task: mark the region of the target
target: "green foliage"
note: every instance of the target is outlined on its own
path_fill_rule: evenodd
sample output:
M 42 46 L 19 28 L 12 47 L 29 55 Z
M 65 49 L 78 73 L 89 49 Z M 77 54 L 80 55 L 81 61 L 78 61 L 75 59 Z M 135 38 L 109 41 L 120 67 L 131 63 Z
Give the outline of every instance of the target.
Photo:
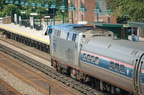
M 45 11 L 47 10 L 43 7 L 38 7 L 40 8 L 37 8 L 35 12 L 39 14 L 38 15 L 37 18 L 41 18 L 45 16 Z
M 112 11 L 111 15 L 116 15 L 117 17 L 117 18 L 121 19 L 126 18 L 130 18 L 131 21 L 142 21 L 142 20 L 144 17 L 144 8 L 143 3 L 144 5 L 144 0 L 105 0 L 105 1 L 110 3 L 111 9 L 111 13 Z M 45 5 L 46 0 L 29 0 L 27 1 L 31 3 L 30 4 L 34 1 L 37 5 L 39 2 L 43 4 L 43 7 L 39 8 L 37 7 L 33 8 L 30 6 L 28 6 L 28 9 L 26 6 L 22 7 L 21 5 L 7 4 L 5 4 L 5 0 L 1 0 L 0 5 L 0 17 L 4 17 L 5 15 L 9 15 L 9 16 L 14 14 L 15 13 L 19 14 L 17 15 L 22 15 L 21 12 L 23 11 L 27 12 L 24 15 L 24 17 L 29 17 L 31 12 L 37 12 L 39 15 L 36 17 L 38 18 L 40 17 L 40 12 L 42 17 L 44 17 L 45 14 L 47 10 L 44 7 L 44 3 Z M 55 1 L 55 3 L 57 7 L 57 9 L 55 9 L 56 13 L 56 18 L 57 18 L 61 19 L 62 17 L 61 10 L 59 9 L 62 3 L 62 0 L 48 0 L 49 1 L 49 5 L 51 5 L 53 1 Z M 64 3 L 67 8 L 67 9 L 65 13 L 65 19 L 68 15 L 68 0 L 63 0 L 65 1 Z M 49 9 L 49 13 L 52 14 L 53 14 L 53 13 L 52 9 Z M 22 0 L 19 0 L 20 3 Z M 24 0 L 25 1 L 27 0 Z
M 126 18 L 127 15 L 131 20 L 132 21 L 142 21 L 142 20 L 144 17 L 144 8 L 143 3 L 144 5 L 144 0 L 107 0 L 105 1 L 109 2 L 111 6 L 112 14 L 115 14 L 117 17 L 122 18 Z
M 2 10 L 4 6 L 3 7 L 4 3 L 5 0 L 1 0 L 0 3 L 0 12 Z
M 7 15 L 9 16 L 13 16 L 15 12 L 16 13 L 20 16 L 21 15 L 23 15 L 24 19 L 25 18 L 30 16 L 30 13 L 35 12 L 39 13 L 37 14 L 39 15 L 35 17 L 38 18 L 39 18 L 41 13 L 41 17 L 44 17 L 46 12 L 48 11 L 44 8 L 44 7 L 46 0 L 28 0 L 28 3 L 29 1 L 31 5 L 33 1 L 34 2 L 37 3 L 35 4 L 42 3 L 43 7 L 40 7 L 40 8 L 36 6 L 37 7 L 33 8 L 30 6 L 26 7 L 28 6 L 24 6 L 12 4 L 7 4 L 6 5 L 5 0 L 1 0 L 0 5 L 0 17 L 3 17 Z M 53 1 L 55 1 L 57 7 L 58 8 L 54 10 L 57 11 L 56 14 L 57 15 L 59 15 L 56 17 L 61 17 L 61 11 L 59 9 L 61 5 L 62 1 L 62 0 L 47 0 L 49 1 L 49 5 L 51 5 Z M 68 3 L 68 0 L 64 0 L 65 2 L 66 7 Z M 52 9 L 49 9 L 49 13 L 50 11 L 52 15 L 53 10 L 52 12 Z M 24 10 L 25 14 L 21 14 L 21 12 L 23 12 Z M 65 15 L 66 16 L 69 14 L 66 12 Z M 20 4 L 20 2 L 23 0 L 18 0 Z M 26 2 L 26 0 L 23 1 Z
M 5 6 L 1 13 L 1 16 L 5 16 L 6 15 L 10 16 L 14 14 L 15 13 L 20 14 L 20 10 L 19 9 L 16 5 L 10 4 L 9 4 Z

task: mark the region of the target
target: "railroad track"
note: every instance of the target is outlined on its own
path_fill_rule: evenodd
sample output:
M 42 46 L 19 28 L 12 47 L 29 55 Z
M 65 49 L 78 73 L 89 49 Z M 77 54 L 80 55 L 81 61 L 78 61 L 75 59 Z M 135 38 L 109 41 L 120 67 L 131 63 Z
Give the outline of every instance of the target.
M 19 60 L 23 61 L 23 62 L 28 64 L 33 67 L 34 67 L 39 70 L 50 76 L 55 79 L 56 79 L 69 86 L 83 93 L 83 94 L 92 95 L 108 95 L 108 94 L 97 91 L 91 88 L 90 87 L 80 83 L 73 79 L 68 77 L 67 76 L 60 73 L 59 73 L 52 68 L 51 67 L 49 62 L 48 64 L 48 60 L 45 60 L 47 59 L 40 57 L 42 58 L 39 58 L 40 56 L 39 57 L 36 55 L 29 52 L 25 53 L 27 51 L 20 49 L 20 48 L 16 46 L 10 45 L 10 43 L 4 42 L 1 40 L 0 41 L 1 45 L 0 46 L 0 50 L 18 59 Z M 11 49 L 12 48 L 14 49 Z
M 21 88 L 20 89 L 23 89 L 27 88 L 27 90 L 29 89 L 34 91 L 35 92 L 30 92 L 29 90 L 27 93 L 22 91 L 23 90 L 20 90 L 18 89 L 20 88 L 16 88 L 23 93 L 25 94 L 30 93 L 32 95 L 36 95 L 42 93 L 42 95 L 67 95 L 65 94 L 72 95 L 76 95 L 76 93 L 71 91 L 65 87 L 59 84 L 59 85 L 56 83 L 49 77 L 46 76 L 48 75 L 40 75 L 43 73 L 36 73 L 39 71 L 35 69 L 35 70 L 30 66 L 26 65 L 28 66 L 21 65 L 25 63 L 23 63 L 11 57 L 6 54 L 0 53 L 0 58 L 1 64 L 0 62 L 1 67 L 5 69 L 21 79 L 23 81 L 29 85 L 33 86 L 32 87 L 26 86 L 21 86 Z M 18 84 L 14 84 L 17 85 L 22 85 L 22 83 L 16 83 Z
M 12 87 L 2 80 L 0 78 L 0 95 L 21 95 L 19 92 Z

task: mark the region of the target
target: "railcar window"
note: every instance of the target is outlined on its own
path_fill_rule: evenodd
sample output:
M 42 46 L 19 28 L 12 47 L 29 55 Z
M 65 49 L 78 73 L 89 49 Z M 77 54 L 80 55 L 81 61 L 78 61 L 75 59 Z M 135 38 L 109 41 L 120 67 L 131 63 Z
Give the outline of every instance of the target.
M 120 72 L 124 72 L 125 66 L 124 65 L 120 65 Z
M 89 55 L 87 55 L 87 61 L 91 61 L 91 56 Z
M 110 61 L 110 68 L 113 69 L 114 69 L 114 62 Z
M 119 64 L 117 63 L 115 63 L 115 70 L 117 70 L 118 72 L 119 68 Z
M 86 60 L 87 58 L 87 56 L 84 52 L 83 57 L 83 59 Z
M 98 64 L 99 62 L 99 57 L 95 57 L 95 63 Z
M 73 34 L 72 41 L 75 41 L 77 36 L 77 34 Z
M 95 57 L 93 56 L 91 56 L 91 62 L 94 63 L 95 63 Z

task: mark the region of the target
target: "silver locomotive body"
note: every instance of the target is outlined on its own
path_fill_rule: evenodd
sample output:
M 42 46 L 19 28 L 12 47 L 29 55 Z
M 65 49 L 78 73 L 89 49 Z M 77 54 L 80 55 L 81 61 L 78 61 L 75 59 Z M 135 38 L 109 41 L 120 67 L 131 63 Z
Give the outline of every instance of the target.
M 57 26 L 53 27 L 53 33 L 50 38 L 51 38 L 50 41 L 51 41 L 50 45 L 50 49 L 52 60 L 57 60 L 57 64 L 53 64 L 56 65 L 58 65 L 63 68 L 68 69 L 69 66 L 71 66 L 75 68 L 79 68 L 79 53 L 80 49 L 79 44 L 80 36 L 79 38 L 80 33 L 79 32 L 75 32 L 72 30 L 71 30 L 73 27 L 80 26 L 80 25 L 67 24 L 63 25 L 64 24 Z
M 114 94 L 116 88 L 122 89 L 130 93 L 133 93 L 140 94 L 144 95 L 144 67 L 143 63 L 144 59 L 143 55 L 144 51 L 144 45 L 134 42 L 132 42 L 124 40 L 117 39 L 113 39 L 113 33 L 109 31 L 107 31 L 100 29 L 94 29 L 90 27 L 86 27 L 82 25 L 70 24 L 61 24 L 52 27 L 53 32 L 50 37 L 50 50 L 52 67 L 53 66 L 55 67 L 57 71 L 69 73 L 72 78 L 82 81 L 86 82 L 90 82 L 94 87 L 98 85 L 100 85 L 98 87 L 102 90 L 106 89 Z M 107 36 L 111 35 L 111 37 Z

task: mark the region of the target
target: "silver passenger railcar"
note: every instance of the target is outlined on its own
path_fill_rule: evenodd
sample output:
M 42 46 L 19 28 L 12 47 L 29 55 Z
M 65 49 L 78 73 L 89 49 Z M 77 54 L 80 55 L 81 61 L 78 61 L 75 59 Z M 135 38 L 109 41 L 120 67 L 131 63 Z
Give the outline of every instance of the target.
M 81 51 L 81 57 L 80 62 L 81 70 L 88 75 L 91 75 L 89 76 L 87 76 L 90 80 L 91 76 L 92 76 L 96 78 L 100 79 L 99 84 L 104 84 L 106 85 L 101 85 L 101 90 L 104 90 L 104 88 L 111 90 L 112 93 L 115 93 L 115 89 L 119 90 L 123 89 L 129 92 L 134 93 L 134 92 L 144 94 L 144 67 L 143 63 L 144 59 L 143 55 L 144 51 L 144 45 L 134 42 L 132 42 L 124 40 L 117 39 L 113 39 L 106 37 L 90 37 L 92 38 L 88 38 L 89 41 L 85 43 L 83 43 Z M 93 83 L 96 83 L 95 79 L 94 81 L 93 79 Z M 134 69 L 135 67 L 135 71 Z

